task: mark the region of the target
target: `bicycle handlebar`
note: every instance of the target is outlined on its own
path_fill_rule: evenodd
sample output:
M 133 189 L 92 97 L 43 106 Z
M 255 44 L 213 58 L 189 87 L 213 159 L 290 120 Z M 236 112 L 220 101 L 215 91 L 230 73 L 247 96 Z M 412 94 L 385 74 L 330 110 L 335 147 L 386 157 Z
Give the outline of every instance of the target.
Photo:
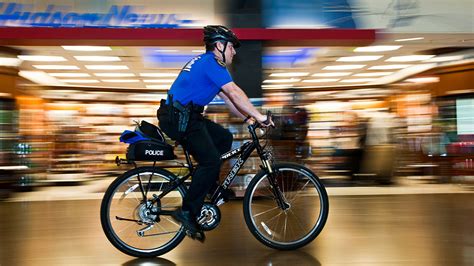
M 270 110 L 267 110 L 267 120 L 266 120 L 263 122 L 262 123 L 256 122 L 255 123 L 248 126 L 249 128 L 249 130 L 253 130 L 254 131 L 259 128 L 268 128 L 270 127 L 275 128 L 275 125 L 271 122 L 273 122 L 273 115 Z M 266 125 L 270 125 L 266 127 L 263 126 Z

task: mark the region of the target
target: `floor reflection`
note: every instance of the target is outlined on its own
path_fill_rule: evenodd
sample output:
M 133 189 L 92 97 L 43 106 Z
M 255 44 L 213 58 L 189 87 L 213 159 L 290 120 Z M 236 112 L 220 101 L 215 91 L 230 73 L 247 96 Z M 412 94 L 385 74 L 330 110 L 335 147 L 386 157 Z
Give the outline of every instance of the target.
M 267 255 L 258 261 L 257 265 L 273 266 L 274 265 L 305 265 L 320 266 L 321 264 L 318 259 L 304 251 L 296 250 L 292 251 L 275 251 Z
M 247 228 L 243 216 L 241 201 L 235 200 L 220 206 L 222 221 L 218 228 L 206 233 L 207 238 L 204 244 L 186 238 L 179 246 L 159 258 L 147 259 L 136 259 L 120 252 L 106 238 L 101 227 L 99 214 L 100 200 L 14 202 L 0 202 L 0 265 L 42 266 L 59 265 L 245 265 L 413 265 L 421 266 L 428 265 L 474 265 L 474 193 L 452 194 L 358 196 L 338 196 L 330 197 L 330 214 L 324 230 L 311 244 L 295 251 L 279 251 L 268 248 L 253 237 Z
M 139 258 L 128 261 L 122 264 L 122 266 L 172 266 L 176 265 L 175 263 L 167 259 L 157 257 L 159 258 Z

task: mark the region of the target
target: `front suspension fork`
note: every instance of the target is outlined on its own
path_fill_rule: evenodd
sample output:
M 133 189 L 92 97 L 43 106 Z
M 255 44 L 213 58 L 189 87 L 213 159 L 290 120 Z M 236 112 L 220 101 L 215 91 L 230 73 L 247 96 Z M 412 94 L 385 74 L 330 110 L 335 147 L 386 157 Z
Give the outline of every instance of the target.
M 272 165 L 269 160 L 262 160 L 264 165 L 263 167 L 267 173 L 267 178 L 270 184 L 270 187 L 279 207 L 283 210 L 287 210 L 290 206 L 287 201 L 282 191 L 281 190 L 277 180 L 278 171 L 274 171 L 272 167 Z

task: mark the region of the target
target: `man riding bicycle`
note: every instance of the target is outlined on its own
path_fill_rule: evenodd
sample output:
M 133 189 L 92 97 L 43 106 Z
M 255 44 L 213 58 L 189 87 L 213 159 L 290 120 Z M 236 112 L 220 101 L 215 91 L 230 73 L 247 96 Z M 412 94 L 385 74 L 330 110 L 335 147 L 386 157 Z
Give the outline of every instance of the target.
M 183 201 L 182 208 L 177 210 L 173 213 L 173 218 L 182 223 L 193 239 L 204 240 L 204 235 L 196 220 L 200 213 L 206 195 L 218 178 L 221 165 L 221 155 L 230 150 L 233 140 L 233 136 L 228 130 L 202 116 L 204 108 L 209 103 L 218 95 L 224 100 L 230 111 L 250 124 L 257 122 L 265 126 L 273 124 L 270 118 L 260 113 L 252 104 L 242 89 L 234 83 L 227 67 L 232 61 L 240 42 L 235 34 L 224 26 L 216 25 L 204 27 L 204 41 L 206 48 L 206 53 L 197 56 L 191 60 L 184 66 L 168 92 L 168 98 L 162 101 L 157 114 L 160 128 L 172 139 L 178 141 L 193 157 L 199 164 L 193 176 L 190 187 Z

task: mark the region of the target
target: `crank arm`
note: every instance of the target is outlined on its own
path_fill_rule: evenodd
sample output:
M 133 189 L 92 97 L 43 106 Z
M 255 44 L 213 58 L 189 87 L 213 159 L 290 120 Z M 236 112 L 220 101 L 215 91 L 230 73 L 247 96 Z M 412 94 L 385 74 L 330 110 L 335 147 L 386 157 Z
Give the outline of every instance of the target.
M 171 216 L 174 211 L 168 210 L 161 210 L 157 212 L 153 212 L 152 210 L 151 214 L 158 215 L 164 215 Z

